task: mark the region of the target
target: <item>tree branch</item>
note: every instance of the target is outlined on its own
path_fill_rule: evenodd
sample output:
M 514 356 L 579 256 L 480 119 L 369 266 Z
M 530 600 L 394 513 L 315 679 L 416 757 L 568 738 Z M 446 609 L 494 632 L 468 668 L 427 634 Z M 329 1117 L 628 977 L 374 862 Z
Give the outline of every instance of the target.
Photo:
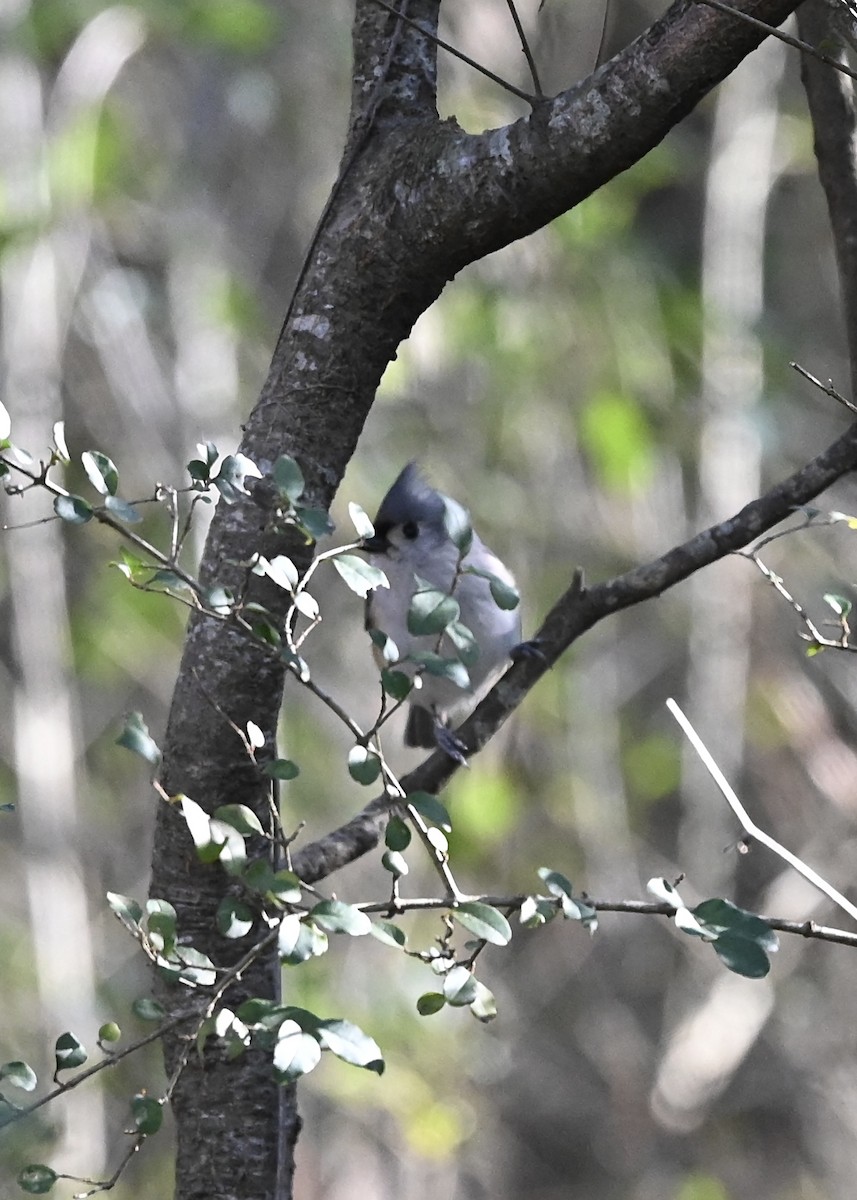
M 575 640 L 607 616 L 657 596 L 703 568 L 739 550 L 816 497 L 848 472 L 857 469 L 857 424 L 853 425 L 829 448 L 732 517 L 705 530 L 651 562 L 587 589 L 577 578 L 550 611 L 536 637 L 540 653 L 515 663 L 456 732 L 468 759 L 482 748 L 523 700 L 533 686 Z M 392 804 L 387 797 L 378 797 L 345 825 L 293 854 L 294 869 L 301 878 L 313 883 L 375 847 Z M 440 790 L 458 769 L 458 764 L 438 750 L 401 781 L 407 792 Z
M 857 158 L 854 147 L 857 134 L 853 83 L 840 74 L 829 70 L 810 57 L 802 59 L 801 76 L 807 96 L 813 127 L 814 147 L 819 169 L 819 176 L 826 195 L 843 300 L 851 370 L 852 395 L 857 396 Z M 807 41 L 820 43 L 830 31 L 829 10 L 821 0 L 807 0 L 798 11 L 799 30 Z M 839 50 L 839 57 L 844 58 L 844 50 Z

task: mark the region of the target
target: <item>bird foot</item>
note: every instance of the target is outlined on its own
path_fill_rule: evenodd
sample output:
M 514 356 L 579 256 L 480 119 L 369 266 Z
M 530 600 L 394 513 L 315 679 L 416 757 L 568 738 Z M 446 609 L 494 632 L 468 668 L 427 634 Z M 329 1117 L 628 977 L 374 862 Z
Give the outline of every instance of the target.
M 546 656 L 542 647 L 542 641 L 538 638 L 534 638 L 519 643 L 511 649 L 510 656 L 513 662 L 536 658 L 543 662 L 547 661 Z
M 435 738 L 438 748 L 461 766 L 465 767 L 469 765 L 464 753 L 464 745 L 452 730 L 438 722 L 435 726 Z

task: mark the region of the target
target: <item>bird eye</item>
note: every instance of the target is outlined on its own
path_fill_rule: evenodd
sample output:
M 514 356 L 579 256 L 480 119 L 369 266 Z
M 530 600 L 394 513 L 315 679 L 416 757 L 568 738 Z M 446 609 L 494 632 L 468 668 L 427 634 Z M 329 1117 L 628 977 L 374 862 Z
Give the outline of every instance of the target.
M 402 529 L 403 534 L 407 539 L 412 540 L 418 536 L 418 526 L 416 522 L 408 521 L 403 524 Z

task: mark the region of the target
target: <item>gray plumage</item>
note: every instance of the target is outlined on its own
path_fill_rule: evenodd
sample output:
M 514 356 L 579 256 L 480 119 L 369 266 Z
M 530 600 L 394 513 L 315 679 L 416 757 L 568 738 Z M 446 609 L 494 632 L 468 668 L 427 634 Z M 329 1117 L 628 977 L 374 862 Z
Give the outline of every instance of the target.
M 367 627 L 381 629 L 395 642 L 401 658 L 418 651 L 438 650 L 438 634 L 414 635 L 407 628 L 407 613 L 416 588 L 416 575 L 443 592 L 453 594 L 461 609 L 459 620 L 473 633 L 480 653 L 469 668 L 470 686 L 462 690 L 450 680 L 423 672 L 422 685 L 411 692 L 405 744 L 434 748 L 440 729 L 463 718 L 507 666 L 512 649 L 520 642 L 520 619 L 518 611 L 499 608 L 492 596 L 488 579 L 465 573 L 454 582 L 459 551 L 447 532 L 445 498 L 423 479 L 415 463 L 407 464 L 382 500 L 375 522 L 375 536 L 363 542 L 374 564 L 385 572 L 391 587 L 374 590 L 367 604 Z M 474 532 L 471 545 L 462 563 L 488 572 L 510 587 L 515 586 L 511 573 Z M 451 658 L 459 653 L 445 633 L 438 653 Z M 405 660 L 396 666 L 412 675 L 415 667 Z

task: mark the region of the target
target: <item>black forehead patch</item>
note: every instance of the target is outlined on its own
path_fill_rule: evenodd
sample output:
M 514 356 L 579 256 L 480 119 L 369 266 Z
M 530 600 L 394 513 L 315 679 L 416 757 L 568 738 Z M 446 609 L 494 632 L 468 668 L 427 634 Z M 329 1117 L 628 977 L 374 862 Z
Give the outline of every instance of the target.
M 377 529 L 388 530 L 392 527 L 414 521 L 442 525 L 444 518 L 445 508 L 442 496 L 424 480 L 415 462 L 409 462 L 391 486 L 381 503 L 374 524 Z

